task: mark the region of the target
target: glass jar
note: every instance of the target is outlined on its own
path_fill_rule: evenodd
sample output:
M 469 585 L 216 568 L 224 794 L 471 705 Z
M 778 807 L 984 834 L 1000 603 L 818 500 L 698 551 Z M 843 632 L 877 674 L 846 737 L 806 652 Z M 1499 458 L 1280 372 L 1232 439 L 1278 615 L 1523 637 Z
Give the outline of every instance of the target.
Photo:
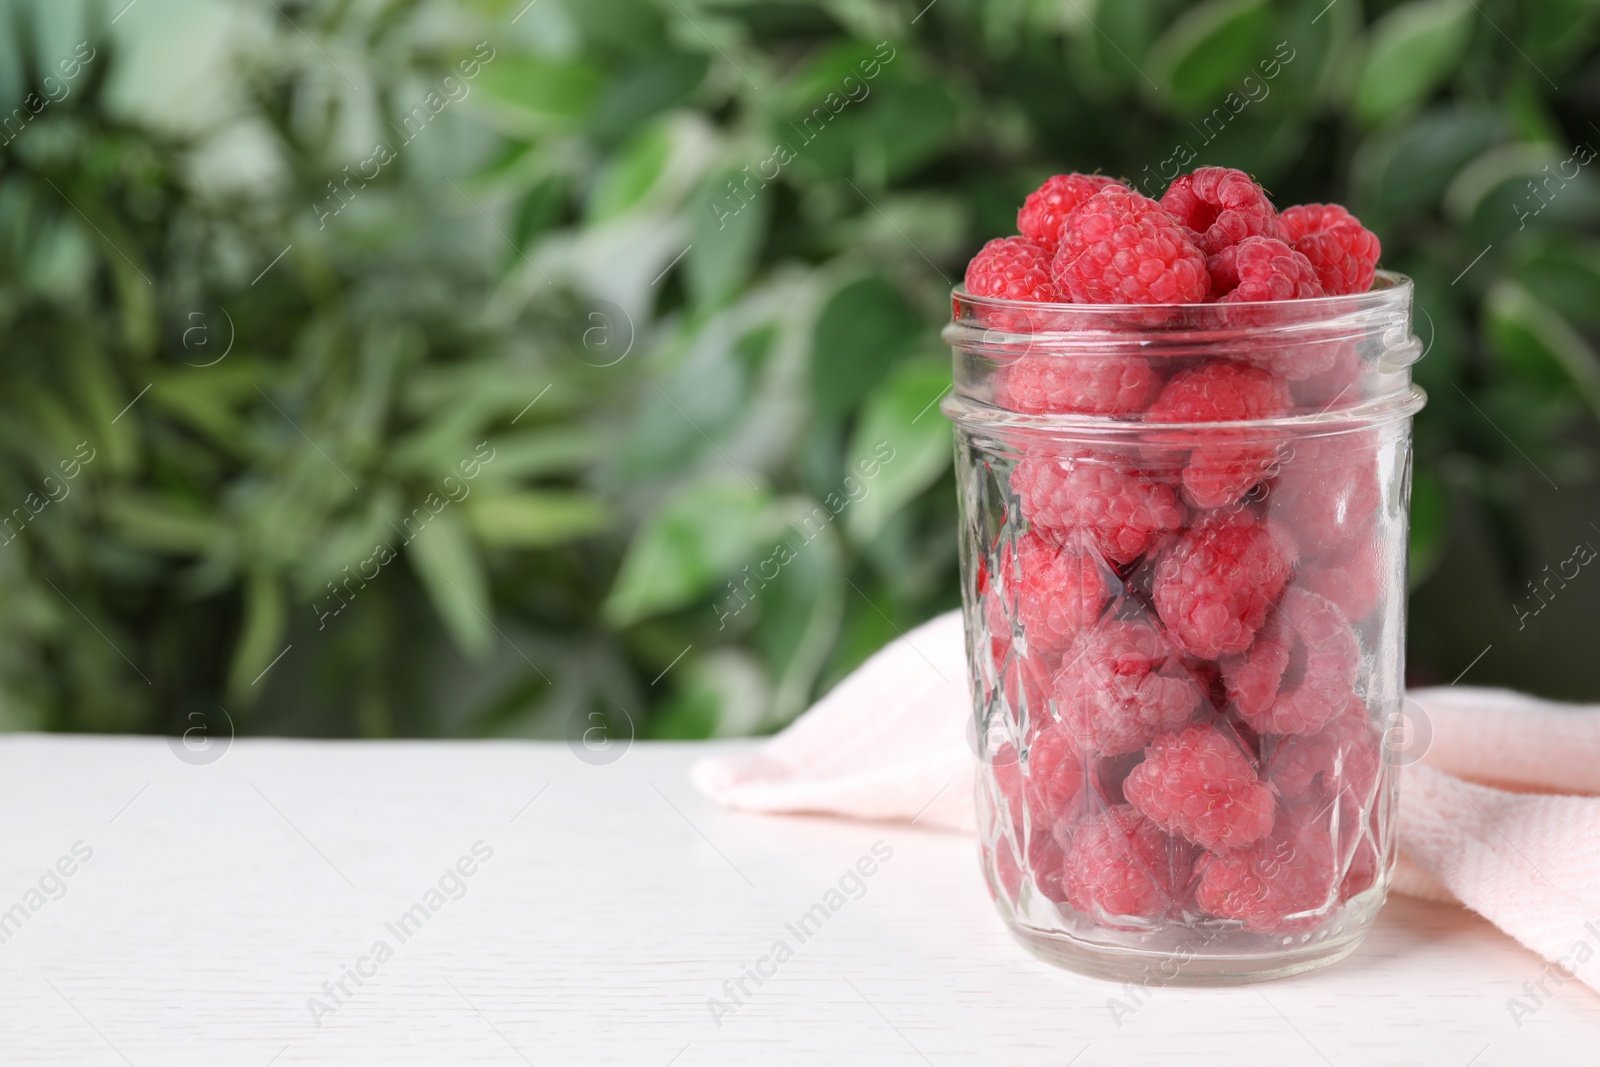
M 1356 948 L 1383 901 L 1393 864 L 1397 764 L 1386 750 L 1403 691 L 1411 418 L 1425 400 L 1409 373 L 1423 349 L 1411 331 L 1412 283 L 1382 271 L 1368 293 L 1295 301 L 1177 306 L 1035 305 L 954 293 L 954 320 L 943 331 L 954 352 L 955 388 L 942 407 L 955 424 L 964 609 L 973 696 L 980 851 L 987 882 L 1003 918 L 1026 947 L 1051 962 L 1121 982 L 1227 982 L 1293 974 L 1338 961 Z

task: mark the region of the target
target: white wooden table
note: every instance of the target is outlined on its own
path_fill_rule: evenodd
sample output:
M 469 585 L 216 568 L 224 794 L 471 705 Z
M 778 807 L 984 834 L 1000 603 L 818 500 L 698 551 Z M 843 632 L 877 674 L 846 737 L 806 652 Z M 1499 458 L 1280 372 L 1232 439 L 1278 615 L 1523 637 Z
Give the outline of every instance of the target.
M 502 1064 L 1052 1064 L 1402 1065 L 1596 1064 L 1600 997 L 1569 982 L 1517 1026 L 1506 1000 L 1543 975 L 1542 962 L 1464 911 L 1396 898 L 1359 954 L 1331 971 L 1246 989 L 1159 989 L 1142 997 L 1038 963 L 1007 937 L 981 886 L 970 839 L 915 827 L 745 815 L 715 810 L 686 783 L 686 766 L 713 745 L 636 744 L 612 765 L 588 766 L 561 743 L 334 743 L 240 740 L 209 766 L 180 762 L 162 739 L 0 737 L 0 1062 L 95 1065 Z M 803 942 L 790 927 L 880 843 L 873 875 Z M 794 953 L 779 964 L 769 954 L 780 940 Z M 713 1020 L 712 997 L 733 1009 Z

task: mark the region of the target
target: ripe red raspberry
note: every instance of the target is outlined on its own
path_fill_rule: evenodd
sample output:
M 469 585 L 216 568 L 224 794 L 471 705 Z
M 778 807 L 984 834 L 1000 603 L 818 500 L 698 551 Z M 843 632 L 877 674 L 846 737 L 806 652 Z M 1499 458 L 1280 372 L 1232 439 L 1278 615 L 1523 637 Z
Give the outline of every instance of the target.
M 1271 419 L 1289 412 L 1293 403 L 1283 383 L 1260 367 L 1228 360 L 1216 360 L 1179 372 L 1168 382 L 1144 416 L 1149 422 L 1200 423 Z M 1242 441 L 1228 430 L 1207 428 L 1194 435 L 1202 442 L 1190 452 L 1182 477 L 1185 499 L 1202 509 L 1222 507 L 1237 501 L 1274 468 L 1277 448 L 1257 441 Z
M 997 839 L 992 847 L 984 850 L 986 882 L 992 899 L 1003 900 L 1014 905 L 1021 887 L 1022 872 L 1013 849 L 1011 841 L 1002 835 Z
M 1064 884 L 1064 854 L 1062 846 L 1053 835 L 1047 833 L 1033 836 L 1029 841 L 1029 866 L 1032 872 L 1035 887 L 1044 898 L 1058 904 L 1066 902 L 1066 892 Z
M 1072 815 L 1074 800 L 1083 789 L 1087 775 L 1086 766 L 1070 733 L 1056 723 L 1040 729 L 1027 749 L 1021 768 L 1032 822 L 1035 828 L 1049 826 Z
M 1229 360 L 1215 360 L 1178 372 L 1165 386 L 1146 414 L 1147 421 L 1187 423 L 1236 421 L 1276 418 L 1287 412 L 1292 403 L 1283 385 L 1261 368 Z
M 1212 293 L 1219 302 L 1258 302 L 1320 297 L 1325 294 L 1313 265 L 1305 256 L 1284 242 L 1271 237 L 1257 236 L 1227 247 L 1207 258 L 1207 266 L 1211 279 Z
M 1295 404 L 1317 413 L 1356 406 L 1365 399 L 1366 390 L 1362 379 L 1367 366 L 1354 341 L 1326 342 L 1332 350 L 1324 356 L 1327 366 L 1312 366 L 1310 370 L 1284 375 L 1290 379 L 1289 388 Z
M 991 810 L 997 819 L 1009 817 L 1010 826 L 1020 826 L 1023 816 L 1024 783 L 1020 764 L 1020 756 L 1015 746 L 1008 741 L 998 747 L 986 761 L 994 783 L 995 791 L 988 794 Z
M 1068 216 L 1092 196 L 1103 189 L 1111 187 L 1128 189 L 1124 183 L 1103 175 L 1088 175 L 1074 172 L 1052 176 L 1026 198 L 1017 216 L 1018 232 L 1052 251 L 1059 245 L 1065 234 Z
M 1193 848 L 1164 834 L 1154 823 L 1128 806 L 1116 806 L 1087 818 L 1076 827 L 1065 851 L 1065 896 L 1073 908 L 1105 925 L 1126 927 L 1128 919 L 1149 920 L 1164 917 L 1178 905 L 1189 881 L 1193 860 Z
M 1385 543 L 1373 530 L 1371 535 L 1354 538 L 1343 548 L 1324 552 L 1318 556 L 1303 562 L 1297 576 L 1298 583 L 1308 591 L 1326 598 L 1336 605 L 1348 620 L 1357 621 L 1365 618 L 1379 607 L 1384 590 L 1387 562 L 1384 557 Z
M 1202 723 L 1190 726 L 1181 733 L 1161 735 L 1149 746 L 1145 761 L 1134 768 L 1122 786 L 1129 802 L 1164 831 L 1182 836 L 1209 850 L 1244 848 L 1271 832 L 1274 821 L 1274 795 L 1258 778 L 1253 763 L 1236 738 L 1214 724 Z
M 1241 920 L 1249 930 L 1267 934 L 1299 932 L 1317 927 L 1337 900 L 1337 879 L 1332 845 L 1326 833 L 1314 829 L 1298 830 L 1286 825 L 1282 831 L 1245 849 L 1201 856 L 1194 867 L 1199 879 L 1196 895 L 1197 904 L 1205 911 L 1219 918 Z
M 1289 578 L 1294 561 L 1289 544 L 1247 509 L 1234 514 L 1213 514 L 1194 524 L 1157 563 L 1152 590 L 1153 603 L 1175 644 L 1192 655 L 1208 658 L 1242 652 L 1248 647 Z
M 1320 730 L 1348 705 L 1359 672 L 1361 655 L 1356 635 L 1337 607 L 1324 598 L 1297 587 L 1289 587 L 1246 653 L 1221 659 L 1222 674 L 1238 715 L 1253 729 L 1263 734 L 1310 734 Z
M 1242 171 L 1220 167 L 1202 167 L 1173 181 L 1161 199 L 1161 206 L 1196 235 L 1196 245 L 1208 256 L 1257 235 L 1277 237 L 1277 213 L 1263 189 Z
M 1380 768 L 1380 741 L 1377 727 L 1360 697 L 1352 695 L 1341 710 L 1316 734 L 1287 736 L 1277 740 L 1265 760 L 1265 776 L 1280 792 L 1286 802 L 1300 807 L 1323 808 L 1340 796 L 1352 797 L 1356 808 L 1371 810 Z
M 999 603 L 989 623 L 993 632 L 1012 631 L 1019 653 L 1041 660 L 1066 648 L 1082 629 L 1095 620 L 1111 597 L 1113 579 L 1095 553 L 1072 546 L 1061 547 L 1029 531 L 1017 539 L 1014 550 L 1009 543 L 1002 546 L 995 574 Z
M 1308 204 L 1285 209 L 1279 219 L 1283 239 L 1304 255 L 1315 269 L 1324 291 L 1329 295 L 1365 292 L 1371 287 L 1381 250 L 1379 239 L 1344 208 L 1338 205 Z
M 1374 538 L 1373 516 L 1382 501 L 1376 468 L 1380 460 L 1376 440 L 1371 434 L 1339 434 L 1316 438 L 1304 438 L 1294 443 L 1292 456 L 1280 464 L 1279 471 L 1265 500 L 1269 513 L 1292 533 L 1305 556 L 1313 558 L 1326 552 L 1346 552 L 1356 539 Z
M 994 637 L 996 673 L 1013 718 L 1022 721 L 1046 715 L 1053 676 L 1059 657 L 1048 649 L 1035 656 L 1027 656 L 1013 644 L 1004 614 L 1004 608 L 998 597 L 985 602 L 992 633 L 996 626 L 1005 627 L 1004 638 Z
M 1018 497 L 1022 514 L 1034 529 L 1057 543 L 1070 544 L 1086 539 L 1115 564 L 1130 564 L 1154 545 L 1159 538 L 1182 527 L 1186 515 L 1172 488 L 1130 467 L 1088 457 L 1029 455 L 1021 459 L 1011 475 L 1011 487 Z
M 1026 355 L 999 369 L 995 382 L 995 403 L 1002 408 L 1032 414 L 1080 413 L 1102 415 L 1123 415 L 1144 411 L 1160 387 L 1161 379 L 1146 359 L 1136 356 L 1075 357 Z
M 1059 299 L 1051 275 L 1053 251 L 1042 247 L 1024 237 L 1005 237 L 988 241 L 968 264 L 965 275 L 965 287 L 971 295 L 1031 302 L 1054 302 Z
M 1073 302 L 1089 304 L 1185 304 L 1205 301 L 1209 285 L 1204 258 L 1184 229 L 1153 200 L 1122 188 L 1107 188 L 1089 199 L 1071 215 L 1052 268 L 1058 290 Z
M 1140 619 L 1106 621 L 1086 631 L 1064 656 L 1063 666 L 1054 679 L 1055 708 L 1063 728 L 1083 749 L 1105 756 L 1137 751 L 1163 733 L 1177 731 L 1189 722 L 1205 696 L 1157 626 Z

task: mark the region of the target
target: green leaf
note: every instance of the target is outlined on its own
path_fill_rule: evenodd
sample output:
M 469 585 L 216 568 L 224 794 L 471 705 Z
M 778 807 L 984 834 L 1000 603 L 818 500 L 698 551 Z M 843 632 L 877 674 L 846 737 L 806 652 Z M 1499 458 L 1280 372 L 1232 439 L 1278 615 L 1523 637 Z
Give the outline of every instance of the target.
M 747 174 L 729 170 L 712 178 L 688 204 L 692 244 L 685 258 L 685 280 L 692 298 L 701 306 L 713 306 L 750 283 L 767 231 L 775 189 L 761 188 L 759 178 L 746 186 Z M 743 193 L 743 197 L 729 191 L 729 181 Z
M 863 113 L 871 117 L 859 126 L 866 136 L 858 136 L 857 151 L 881 152 L 883 177 L 892 180 L 910 175 L 947 148 L 958 131 L 958 108 L 948 87 L 939 84 L 889 85 L 882 87 Z
M 200 555 L 223 546 L 232 538 L 212 515 L 193 510 L 181 510 L 159 495 L 131 490 L 120 490 L 108 494 L 104 504 L 105 516 L 121 536 L 139 547 L 183 556 Z
M 456 508 L 446 506 L 415 533 L 405 548 L 407 558 L 444 625 L 463 651 L 474 658 L 483 659 L 488 654 L 491 638 L 491 614 L 493 608 L 486 579 L 466 527 Z
M 476 534 L 485 544 L 497 547 L 542 548 L 581 538 L 605 529 L 611 521 L 610 512 L 602 502 L 581 493 L 557 490 L 494 494 L 478 490 L 463 502 Z
M 1184 12 L 1151 48 L 1149 68 L 1152 77 L 1161 88 L 1160 98 L 1178 111 L 1200 110 L 1218 104 L 1262 56 L 1265 33 L 1273 18 L 1267 0 L 1210 0 Z
M 493 117 L 518 132 L 536 132 L 553 122 L 562 123 L 575 122 L 588 111 L 603 83 L 603 75 L 593 66 L 582 60 L 562 60 L 534 54 L 517 54 L 504 50 L 483 67 L 476 85 L 484 108 Z
M 1468 0 L 1413 0 L 1387 13 L 1373 25 L 1367 53 L 1356 81 L 1353 105 L 1357 116 L 1370 123 L 1376 123 L 1423 100 L 1449 76 L 1469 42 L 1474 11 Z
M 582 469 L 596 461 L 608 442 L 600 433 L 583 426 L 567 425 L 521 432 L 495 437 L 492 461 L 480 469 L 483 477 L 499 482 L 516 479 L 535 478 Z
M 282 586 L 274 577 L 263 573 L 251 574 L 244 590 L 244 622 L 229 669 L 228 690 L 232 699 L 245 699 L 259 692 L 252 684 L 282 650 L 281 644 L 286 622 L 286 600 Z
M 673 106 L 695 89 L 704 80 L 710 61 L 705 54 L 668 52 L 627 71 L 608 88 L 597 103 L 587 123 L 587 129 L 600 136 L 608 136 L 624 131 L 653 114 Z
M 951 427 L 935 403 L 951 386 L 949 365 L 921 362 L 900 366 L 866 401 L 846 455 L 846 486 L 862 484 L 864 495 L 851 506 L 846 517 L 847 531 L 856 544 L 875 538 L 887 520 L 936 481 L 952 460 Z
M 1488 292 L 1485 315 L 1489 343 L 1509 369 L 1525 380 L 1554 389 L 1575 391 L 1600 419 L 1600 355 L 1555 309 L 1540 301 L 1516 282 L 1501 281 Z
M 736 478 L 688 484 L 671 495 L 643 522 L 628 549 L 603 611 L 614 626 L 627 626 L 653 615 L 685 606 L 706 594 L 719 579 L 760 555 L 767 555 L 782 523 L 771 511 L 772 494 Z
M 673 143 L 670 127 L 658 123 L 645 129 L 611 159 L 598 178 L 589 207 L 590 222 L 600 222 L 621 214 L 645 201 L 667 170 L 672 155 Z
M 816 409 L 827 416 L 848 411 L 887 374 L 892 365 L 909 350 L 922 324 L 917 314 L 894 287 L 881 278 L 870 277 L 848 284 L 836 292 L 821 313 L 814 330 L 811 369 L 812 393 Z
M 1459 169 L 1501 137 L 1505 124 L 1498 112 L 1487 108 L 1452 106 L 1425 112 L 1406 122 L 1372 134 L 1362 146 L 1352 164 L 1351 178 L 1363 217 L 1371 227 L 1377 219 L 1367 217 L 1373 207 L 1384 214 L 1414 211 L 1435 204 Z

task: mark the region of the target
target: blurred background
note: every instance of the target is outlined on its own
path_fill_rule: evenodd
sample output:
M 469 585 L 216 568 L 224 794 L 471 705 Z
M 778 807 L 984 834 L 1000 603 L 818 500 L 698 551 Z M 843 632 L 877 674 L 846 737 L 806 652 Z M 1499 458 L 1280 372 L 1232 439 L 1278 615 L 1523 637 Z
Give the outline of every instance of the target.
M 1508 685 L 1562 698 L 1600 699 L 1592 655 L 1600 616 L 1600 493 L 1592 476 L 1600 402 L 1600 4 L 1590 0 L 1206 0 L 476 0 L 13 0 L 0 31 L 0 729 L 170 732 L 224 709 L 238 732 L 332 736 L 713 736 L 777 729 L 885 641 L 958 602 L 949 431 L 935 404 L 950 376 L 938 333 L 966 259 L 986 238 L 1012 232 L 1021 198 L 1050 172 L 1102 169 L 1158 196 L 1177 169 L 1216 163 L 1250 170 L 1279 202 L 1345 201 L 1385 243 L 1384 265 L 1415 276 L 1427 406 L 1417 422 L 1409 671 L 1413 682 Z

